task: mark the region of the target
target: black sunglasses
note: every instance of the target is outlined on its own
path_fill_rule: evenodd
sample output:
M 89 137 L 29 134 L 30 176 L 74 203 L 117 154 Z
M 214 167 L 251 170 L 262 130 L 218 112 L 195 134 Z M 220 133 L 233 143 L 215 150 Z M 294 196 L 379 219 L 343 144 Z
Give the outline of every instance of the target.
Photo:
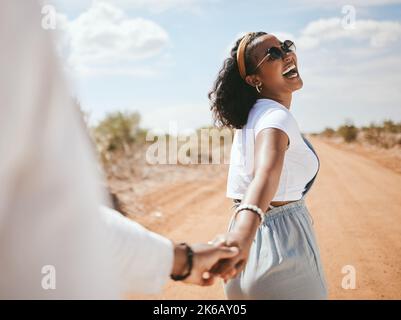
M 281 43 L 280 48 L 278 47 L 272 47 L 267 50 L 266 54 L 263 58 L 257 65 L 254 70 L 254 72 L 268 59 L 274 60 L 278 59 L 282 59 L 287 53 L 296 51 L 296 48 L 294 42 L 290 40 L 285 40 L 285 41 Z

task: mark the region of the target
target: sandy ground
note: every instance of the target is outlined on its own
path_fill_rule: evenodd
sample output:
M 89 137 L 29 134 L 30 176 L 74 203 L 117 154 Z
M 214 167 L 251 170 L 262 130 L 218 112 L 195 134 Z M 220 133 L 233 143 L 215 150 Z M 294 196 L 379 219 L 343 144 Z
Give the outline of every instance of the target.
M 306 201 L 313 218 L 329 288 L 329 299 L 401 299 L 401 175 L 376 161 L 365 156 L 312 137 L 310 138 L 321 160 L 321 168 L 312 190 L 307 196 Z M 141 197 L 140 201 L 150 214 L 133 217 L 138 221 L 144 224 L 150 229 L 158 232 L 176 241 L 201 242 L 210 240 L 217 234 L 225 232 L 231 212 L 231 202 L 225 198 L 226 166 L 219 166 L 203 175 L 187 175 L 185 181 L 168 183 Z M 148 296 L 130 295 L 131 299 L 225 299 L 220 280 L 210 287 L 202 288 L 175 283 L 170 281 L 161 294 Z M 356 271 L 356 289 L 342 289 L 342 268 L 347 265 L 352 265 Z

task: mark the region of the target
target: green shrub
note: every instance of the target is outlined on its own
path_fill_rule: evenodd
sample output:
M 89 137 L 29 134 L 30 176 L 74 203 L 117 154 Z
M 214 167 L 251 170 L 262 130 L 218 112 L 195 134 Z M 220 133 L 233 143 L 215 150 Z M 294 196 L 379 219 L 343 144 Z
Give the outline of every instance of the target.
M 337 130 L 338 135 L 342 137 L 344 140 L 344 141 L 348 143 L 356 140 L 358 134 L 358 130 L 353 124 L 349 123 L 339 127 Z
M 101 142 L 107 151 L 126 150 L 131 144 L 135 142 L 136 138 L 136 134 L 139 128 L 140 117 L 138 113 L 129 113 L 115 112 L 107 115 L 94 129 L 95 137 L 101 140 Z
M 97 124 L 92 130 L 91 133 L 103 163 L 107 163 L 113 158 L 113 154 L 122 154 L 126 156 L 132 154 L 133 146 L 145 142 L 146 130 L 141 129 L 139 126 L 140 120 L 140 115 L 136 112 L 114 112 L 106 115 L 104 119 Z

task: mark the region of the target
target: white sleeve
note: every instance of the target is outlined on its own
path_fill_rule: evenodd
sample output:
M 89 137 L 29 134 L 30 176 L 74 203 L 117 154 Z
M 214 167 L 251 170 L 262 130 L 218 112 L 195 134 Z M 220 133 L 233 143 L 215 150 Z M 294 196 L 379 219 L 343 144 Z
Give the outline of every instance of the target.
M 292 129 L 293 123 L 293 119 L 291 115 L 288 111 L 280 109 L 272 109 L 264 113 L 257 121 L 255 125 L 254 132 L 256 138 L 258 133 L 264 129 L 269 128 L 276 128 L 281 130 L 288 135 L 289 142 L 289 146 L 291 143 Z
M 172 270 L 173 262 L 173 245 L 171 241 L 155 233 L 149 231 L 137 223 L 123 216 L 118 212 L 102 205 L 101 210 L 102 218 L 106 224 L 112 249 L 113 259 L 116 265 L 115 267 L 122 276 L 123 280 L 123 290 L 132 293 L 159 293 L 167 281 Z
M 0 27 L 0 42 L 2 46 L 0 53 L 0 126 L 1 130 L 0 147 L 0 298 L 33 299 L 68 299 L 119 298 L 120 290 L 117 278 L 110 266 L 110 250 L 108 249 L 98 208 L 103 199 L 99 186 L 96 163 L 86 131 L 67 89 L 51 39 L 51 33 L 41 28 L 41 11 L 37 0 L 22 1 L 2 0 L 0 4 L 0 24 L 7 27 Z
M 99 174 L 96 169 L 97 165 L 85 127 L 74 104 L 69 95 L 52 43 L 50 33 L 41 28 L 40 8 L 35 0 L 18 1 L 2 0 L 0 4 L 0 23 L 7 27 L 0 27 L 0 43 L 4 45 L 0 51 L 0 131 L 0 299 L 112 299 L 121 297 L 121 281 L 125 284 L 124 288 L 135 288 L 141 292 L 157 291 L 167 279 L 172 267 L 173 254 L 172 245 L 168 240 L 147 231 L 138 225 L 116 215 L 102 216 L 99 212 L 99 205 L 105 201 L 99 186 Z

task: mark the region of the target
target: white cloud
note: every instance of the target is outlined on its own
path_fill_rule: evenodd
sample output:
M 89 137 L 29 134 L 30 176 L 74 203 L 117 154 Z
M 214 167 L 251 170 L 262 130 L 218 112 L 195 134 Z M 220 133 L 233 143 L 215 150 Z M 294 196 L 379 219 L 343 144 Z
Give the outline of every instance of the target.
M 334 17 L 335 18 L 321 19 L 310 22 L 302 31 L 297 41 L 299 48 L 309 49 L 317 47 L 320 44 L 326 42 L 330 42 L 342 39 L 350 39 L 356 41 L 368 41 L 372 47 L 384 47 L 400 40 L 401 38 L 401 23 L 397 21 L 358 20 L 356 20 L 353 28 L 344 28 L 340 18 Z
M 303 0 L 304 3 L 323 7 L 327 7 L 349 5 L 359 7 L 380 6 L 393 4 L 397 4 L 401 3 L 401 0 L 327 0 L 323 1 L 319 0 Z
M 194 13 L 198 13 L 201 9 L 201 5 L 208 1 L 210 3 L 218 1 L 216 0 L 95 0 L 98 1 L 105 1 L 119 6 L 123 8 L 136 9 L 145 9 L 153 13 L 160 13 L 172 9 L 183 11 L 189 11 Z
M 67 0 L 69 1 L 61 0 L 42 0 L 42 1 L 56 5 L 58 9 L 65 9 L 81 11 L 89 7 L 94 3 L 107 3 L 123 9 L 144 10 L 154 14 L 159 14 L 168 11 L 179 11 L 193 13 L 198 14 L 196 13 L 202 12 L 202 7 L 206 4 L 212 4 L 221 0 Z
M 102 2 L 94 2 L 92 6 L 73 20 L 68 20 L 64 15 L 59 15 L 59 27 L 64 33 L 62 40 L 64 54 L 68 56 L 68 64 L 82 74 L 104 73 L 109 74 L 116 73 L 132 74 L 139 75 L 143 74 L 147 75 L 152 74 L 155 70 L 148 70 L 142 65 L 137 64 L 144 59 L 160 55 L 169 43 L 169 36 L 163 28 L 153 21 L 141 18 L 128 18 L 122 10 L 110 4 Z

